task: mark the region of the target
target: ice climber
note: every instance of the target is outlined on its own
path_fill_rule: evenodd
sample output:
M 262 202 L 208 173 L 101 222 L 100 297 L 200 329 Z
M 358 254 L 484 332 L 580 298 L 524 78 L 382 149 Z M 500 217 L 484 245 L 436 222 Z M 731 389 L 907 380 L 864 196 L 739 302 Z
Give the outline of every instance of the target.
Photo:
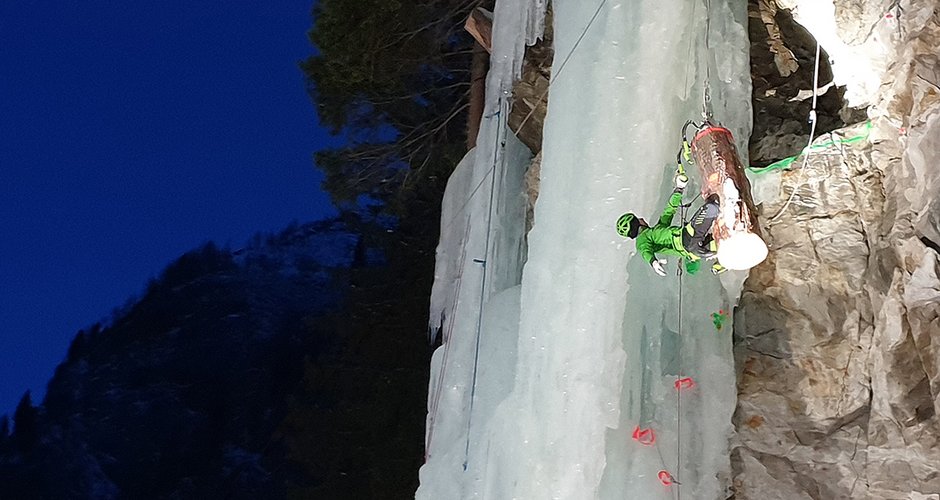
M 671 225 L 677 209 L 682 205 L 682 194 L 689 178 L 681 171 L 675 175 L 675 188 L 657 224 L 651 228 L 645 220 L 632 213 L 625 213 L 617 221 L 617 231 L 621 236 L 635 239 L 637 251 L 659 276 L 667 276 L 664 266 L 667 262 L 665 258 L 659 258 L 658 255 L 675 255 L 685 259 L 688 272 L 692 274 L 698 271 L 702 259 L 709 259 L 715 256 L 716 247 L 712 234 L 712 226 L 719 213 L 718 195 L 711 195 L 695 213 L 688 224 L 682 227 Z M 717 274 L 726 270 L 716 263 L 712 267 L 712 273 Z

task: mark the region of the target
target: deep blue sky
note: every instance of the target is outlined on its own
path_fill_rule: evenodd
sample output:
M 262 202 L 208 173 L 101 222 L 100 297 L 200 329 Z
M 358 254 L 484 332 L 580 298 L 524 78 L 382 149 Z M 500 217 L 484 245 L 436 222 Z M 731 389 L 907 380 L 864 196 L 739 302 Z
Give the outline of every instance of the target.
M 110 313 L 143 288 L 147 280 L 182 253 L 208 240 L 237 247 L 258 231 L 276 232 L 293 220 L 306 222 L 334 213 L 318 188 L 321 178 L 313 168 L 312 153 L 331 139 L 318 125 L 297 64 L 313 52 L 306 38 L 313 0 L 227 1 L 26 0 L 0 2 L 0 259 L 0 414 L 11 413 L 25 389 L 31 389 L 36 403 L 75 333 Z

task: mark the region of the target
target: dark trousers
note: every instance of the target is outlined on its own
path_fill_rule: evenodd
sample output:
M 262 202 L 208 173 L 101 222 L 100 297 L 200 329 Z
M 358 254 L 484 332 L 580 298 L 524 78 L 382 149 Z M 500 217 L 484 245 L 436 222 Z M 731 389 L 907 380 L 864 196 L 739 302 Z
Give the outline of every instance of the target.
M 711 257 L 715 253 L 710 249 L 713 239 L 712 226 L 719 213 L 719 200 L 717 195 L 712 194 L 705 202 L 694 214 L 687 224 L 683 229 L 683 244 L 687 251 L 702 257 Z

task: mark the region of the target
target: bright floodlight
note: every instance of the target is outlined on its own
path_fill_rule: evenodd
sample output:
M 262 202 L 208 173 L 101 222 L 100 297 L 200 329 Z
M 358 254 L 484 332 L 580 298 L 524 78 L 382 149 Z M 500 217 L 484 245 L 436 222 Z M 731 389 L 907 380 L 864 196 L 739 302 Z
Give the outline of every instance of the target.
M 753 233 L 742 231 L 738 231 L 728 238 L 721 241 L 718 248 L 717 255 L 718 260 L 722 266 L 732 270 L 745 270 L 755 266 L 764 260 L 768 253 L 768 249 L 766 245 L 760 237 Z

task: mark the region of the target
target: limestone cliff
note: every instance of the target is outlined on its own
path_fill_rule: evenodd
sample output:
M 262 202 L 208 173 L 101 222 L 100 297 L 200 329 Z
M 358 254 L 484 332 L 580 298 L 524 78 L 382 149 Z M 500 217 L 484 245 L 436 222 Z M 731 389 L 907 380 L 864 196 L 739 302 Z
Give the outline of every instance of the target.
M 940 398 L 940 270 L 938 224 L 940 220 L 940 67 L 940 9 L 934 1 L 834 1 L 835 33 L 826 33 L 822 21 L 809 19 L 808 2 L 779 1 L 820 40 L 841 40 L 843 58 L 855 54 L 859 60 L 842 66 L 849 72 L 847 96 L 868 109 L 872 125 L 860 124 L 820 136 L 815 144 L 832 144 L 794 162 L 788 171 L 766 174 L 759 184 L 763 230 L 772 251 L 768 260 L 751 272 L 736 312 L 735 334 L 739 400 L 735 416 L 737 435 L 733 448 L 735 498 L 788 499 L 870 498 L 875 499 L 940 498 Z M 839 55 L 834 55 L 833 73 L 839 80 Z M 842 139 L 867 135 L 867 140 L 848 143 Z

